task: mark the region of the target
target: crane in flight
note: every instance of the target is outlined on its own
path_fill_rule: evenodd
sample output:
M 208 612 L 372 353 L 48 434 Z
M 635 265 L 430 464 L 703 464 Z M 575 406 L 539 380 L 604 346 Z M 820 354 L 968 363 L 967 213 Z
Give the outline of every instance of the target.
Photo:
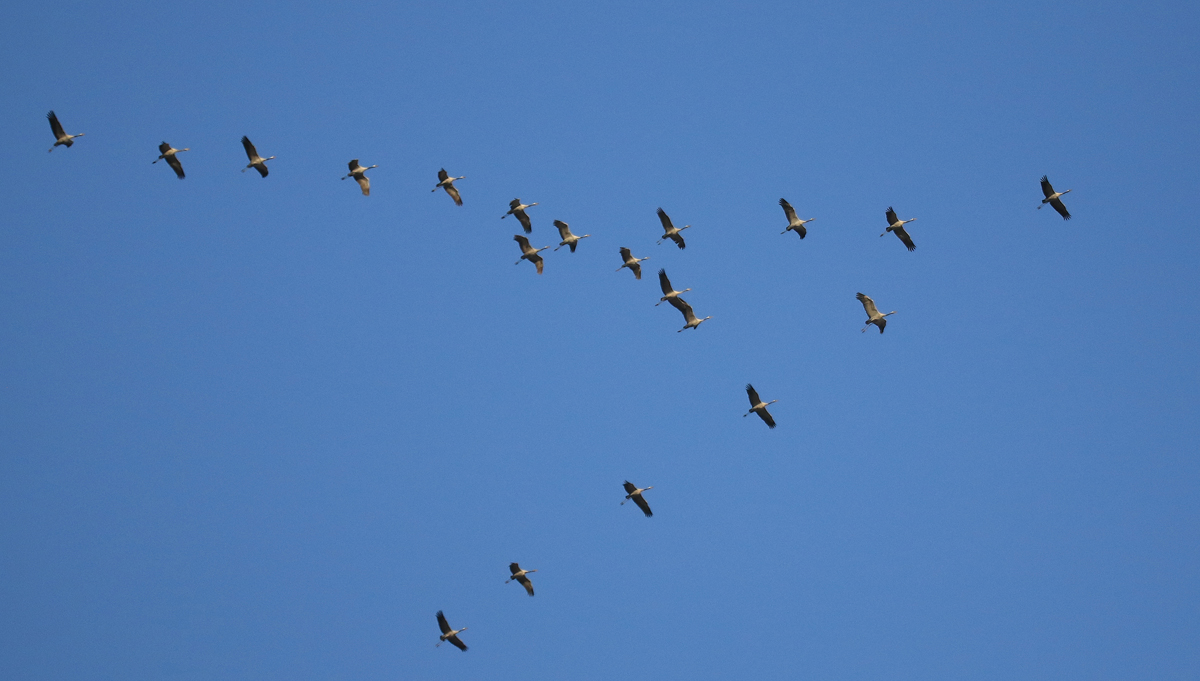
M 165 160 L 168 165 L 172 168 L 179 180 L 185 179 L 185 174 L 181 163 L 177 156 L 178 153 L 190 150 L 190 148 L 177 149 L 170 146 L 167 142 L 163 141 L 159 146 L 160 154 L 156 160 L 151 163 L 155 164 L 160 160 Z
M 1073 190 L 1069 189 L 1062 192 L 1056 192 L 1045 174 L 1040 181 L 1042 191 L 1045 196 L 1038 208 L 1041 209 L 1044 205 L 1049 204 L 1061 215 L 1064 220 L 1068 220 L 1072 217 L 1061 200 L 1061 197 Z
M 530 597 L 534 596 L 534 589 L 531 582 L 527 576 L 530 573 L 538 571 L 521 569 L 517 562 L 514 562 L 509 565 L 511 576 L 505 583 L 507 583 L 515 580 L 523 586 Z
M 538 254 L 541 250 L 545 250 L 550 247 L 533 248 L 526 237 L 519 235 L 514 235 L 513 239 L 518 242 L 522 251 L 522 256 L 513 264 L 519 264 L 521 260 L 527 260 L 535 265 L 539 275 L 543 273 L 544 259 Z
M 685 300 L 678 296 L 668 298 L 668 302 L 674 307 L 682 313 L 685 319 L 685 326 L 676 332 L 681 332 L 690 328 L 696 328 L 703 322 L 713 317 L 707 316 L 701 319 L 696 317 L 692 307 Z
M 269 172 L 266 162 L 276 158 L 275 155 L 264 159 L 260 156 L 256 149 L 247 136 L 243 136 L 241 140 L 247 156 L 249 160 L 249 164 L 242 170 L 243 174 L 248 169 L 253 168 L 257 170 L 263 178 L 267 177 Z
M 466 626 L 461 629 L 455 630 L 451 628 L 442 611 L 437 611 L 437 618 L 438 624 L 442 633 L 439 639 L 439 643 L 434 646 L 436 647 L 440 646 L 442 642 L 448 642 L 465 652 L 469 648 L 458 638 L 458 634 L 468 629 Z
M 690 287 L 681 291 L 675 291 L 664 269 L 660 269 L 658 275 L 661 288 L 664 294 L 655 306 L 659 305 L 663 302 L 676 298 L 683 293 L 692 290 Z
M 916 218 L 905 220 L 899 220 L 897 215 L 892 207 L 888 207 L 886 217 L 888 222 L 888 226 L 880 236 L 884 236 L 888 232 L 894 232 L 896 235 L 904 244 L 910 252 L 915 250 L 915 245 L 908 233 L 904 228 L 905 224 L 916 220 Z
M 86 133 L 66 134 L 54 111 L 50 110 L 46 115 L 51 127 L 53 133 L 55 137 L 55 141 L 48 153 L 53 151 L 55 147 L 60 146 L 71 147 L 74 142 L 74 138 L 81 137 Z
M 556 251 L 565 246 L 569 246 L 571 253 L 575 252 L 579 240 L 592 236 L 588 234 L 577 236 L 572 233 L 568 224 L 560 220 L 554 220 L 553 224 L 558 230 L 562 240 L 558 246 L 553 250 Z
M 664 239 L 670 239 L 675 242 L 679 249 L 684 249 L 686 244 L 681 234 L 681 231 L 690 227 L 690 225 L 686 225 L 682 228 L 675 228 L 669 217 L 661 207 L 657 209 L 657 213 L 664 230 L 664 234 L 656 243 L 660 245 Z
M 379 166 L 375 165 L 365 167 L 361 166 L 358 159 L 354 159 L 348 163 L 349 173 L 341 178 L 343 180 L 353 177 L 359 185 L 364 196 L 370 196 L 370 180 L 366 177 L 365 171 Z
M 745 388 L 751 405 L 750 410 L 742 416 L 746 417 L 753 413 L 757 414 L 766 424 L 770 429 L 774 429 L 776 424 L 773 418 L 767 409 L 767 406 L 778 401 L 776 400 L 764 403 L 759 396 L 757 392 L 751 384 L 747 384 Z
M 521 224 L 526 234 L 531 233 L 532 231 L 531 221 L 526 212 L 526 210 L 538 204 L 537 202 L 526 204 L 521 203 L 520 199 L 513 199 L 510 203 L 510 210 L 501 218 L 503 219 L 510 215 L 515 216 Z
M 652 517 L 653 514 L 648 504 L 643 497 L 643 493 L 653 488 L 653 486 L 645 488 L 638 488 L 629 481 L 625 481 L 623 485 L 626 492 L 625 500 L 621 502 L 621 506 L 627 501 L 632 500 L 642 511 L 646 517 Z
M 897 312 L 893 311 L 883 314 L 879 312 L 873 300 L 864 294 L 860 292 L 855 295 L 862 304 L 866 313 L 868 314 L 868 318 L 862 331 L 863 333 L 872 323 L 877 326 L 880 334 L 883 334 L 887 323 L 886 317 Z
M 630 249 L 622 246 L 619 250 L 624 263 L 621 267 L 617 268 L 617 272 L 623 268 L 629 268 L 634 274 L 637 280 L 641 280 L 641 269 L 640 262 L 650 259 L 649 257 L 637 258 L 633 257 Z
M 815 218 L 803 219 L 799 219 L 794 209 L 786 199 L 781 198 L 778 204 L 782 207 L 789 222 L 788 227 L 780 234 L 786 234 L 787 231 L 794 231 L 799 235 L 800 239 L 804 239 L 807 231 L 805 225 L 807 223 L 815 220 Z
M 437 183 L 432 191 L 436 192 L 438 188 L 443 188 L 453 200 L 456 205 L 462 206 L 463 202 L 457 189 L 453 183 L 458 180 L 465 179 L 465 176 L 455 177 L 451 177 L 443 167 L 438 173 L 439 182 Z

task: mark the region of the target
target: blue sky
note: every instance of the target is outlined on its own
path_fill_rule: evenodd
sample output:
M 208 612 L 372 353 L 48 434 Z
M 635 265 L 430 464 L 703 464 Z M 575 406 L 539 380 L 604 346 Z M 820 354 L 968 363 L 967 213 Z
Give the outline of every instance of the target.
M 1200 246 L 1190 204 L 1198 194 L 1199 8 L 1189 3 L 520 4 L 134 3 L 11 4 L 0 32 L 4 220 L 0 225 L 0 673 L 11 679 L 609 679 L 628 674 L 671 679 L 1193 679 L 1200 673 L 1198 323 L 1192 308 Z M 543 277 L 518 258 L 508 200 L 533 201 L 534 246 L 555 245 L 554 218 L 594 237 L 547 256 Z M 708 322 L 681 334 L 682 316 L 656 302 L 659 266 Z M 862 332 L 861 290 L 892 311 L 886 335 Z M 1069 222 L 1038 206 L 1043 173 L 1068 194 Z M 772 404 L 777 430 L 743 415 L 748 381 Z M 912 218 L 913 254 L 883 231 L 887 206 Z M 688 249 L 656 244 L 660 205 L 687 231 Z M 273 160 L 269 178 L 243 173 L 242 134 Z M 350 158 L 376 165 L 369 199 L 341 177 Z M 805 241 L 783 234 L 782 196 L 813 221 Z M 620 504 L 624 479 L 648 487 L 654 519 Z M 84 139 L 49 155 L 48 109 Z M 444 610 L 472 650 L 437 647 L 436 610 Z M 161 140 L 184 148 L 185 182 L 154 161 Z M 462 208 L 432 189 L 439 167 L 461 176 Z M 649 258 L 642 282 L 617 269 L 620 245 Z M 505 581 L 511 560 L 534 569 L 535 599 Z

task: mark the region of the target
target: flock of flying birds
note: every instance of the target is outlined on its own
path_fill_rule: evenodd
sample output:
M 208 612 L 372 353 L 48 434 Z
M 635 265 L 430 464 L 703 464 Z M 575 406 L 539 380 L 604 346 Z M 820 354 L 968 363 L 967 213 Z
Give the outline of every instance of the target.
M 663 295 L 656 306 L 665 301 L 682 313 L 686 325 L 678 332 L 695 328 L 712 317 L 697 318 L 693 309 L 680 295 L 693 289 L 675 290 L 664 269 L 659 269 L 658 276 Z M 904 226 L 917 218 L 902 220 L 890 206 L 885 213 L 887 226 L 881 237 L 893 232 L 910 252 L 917 247 Z M 1038 209 L 1050 204 L 1066 221 L 1072 218 L 1061 198 L 1072 190 L 1056 192 L 1047 177 L 1043 176 L 1039 182 L 1044 196 Z M 886 317 L 897 312 L 880 313 L 871 297 L 859 292 L 855 295 L 863 306 L 868 318 L 862 331 L 874 325 L 883 333 L 887 324 Z M 540 276 L 544 270 L 544 258 L 538 253 L 551 247 L 534 248 L 525 235 L 513 236 L 522 253 L 515 265 L 523 260 L 532 263 Z M 777 426 L 767 407 L 777 401 L 764 402 L 751 384 L 745 386 L 751 409 L 744 415 L 757 414 L 770 429 Z M 262 157 L 248 137 L 242 136 L 241 141 L 249 162 L 242 172 L 254 168 L 264 179 L 269 173 L 266 163 L 276 156 Z M 676 228 L 665 211 L 659 207 L 657 214 L 664 232 L 657 243 L 670 239 L 680 249 L 687 248 L 682 232 L 692 225 Z M 793 230 L 803 240 L 807 234 L 806 224 L 816 219 L 800 219 L 788 200 L 781 198 L 779 202 L 789 223 L 781 235 Z M 190 148 L 177 149 L 164 141 L 159 146 L 160 155 L 153 163 L 164 160 L 181 180 L 186 177 L 178 154 Z M 527 235 L 532 233 L 532 221 L 526 211 L 539 203 L 523 204 L 520 199 L 512 199 L 509 209 L 500 219 L 514 216 Z M 85 133 L 66 134 L 54 111 L 46 114 L 56 141 L 49 151 L 59 146 L 70 147 Z M 468 648 L 457 635 L 468 628 L 452 629 L 442 611 L 437 611 L 437 620 L 441 632 L 438 645 L 447 641 L 465 652 Z M 622 483 L 626 494 L 621 504 L 631 500 L 649 518 L 653 514 L 643 494 L 654 487 L 639 488 L 628 480 Z M 464 201 L 454 183 L 466 176 L 453 177 L 442 168 L 432 192 L 443 189 L 459 207 Z M 348 163 L 349 173 L 340 179 L 355 178 L 364 196 L 370 196 L 370 181 L 364 173 L 377 165 L 363 166 L 355 159 Z M 561 240 L 555 251 L 565 246 L 574 254 L 580 240 L 592 235 L 574 235 L 566 222 L 554 219 L 553 224 L 558 230 Z M 641 279 L 641 263 L 650 257 L 634 257 L 629 247 L 619 247 L 623 264 L 616 271 L 629 268 L 637 280 Z M 523 586 L 530 597 L 534 596 L 534 589 L 528 574 L 538 571 L 522 569 L 516 561 L 509 565 L 511 576 L 506 582 L 516 581 Z

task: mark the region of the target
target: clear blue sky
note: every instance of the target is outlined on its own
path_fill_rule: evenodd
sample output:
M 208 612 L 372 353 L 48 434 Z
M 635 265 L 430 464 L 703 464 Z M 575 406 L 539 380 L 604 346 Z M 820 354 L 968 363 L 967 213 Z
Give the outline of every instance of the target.
M 1200 360 L 1197 356 L 1200 10 L 1195 3 L 518 3 L 12 3 L 0 28 L 0 187 L 0 675 L 9 680 L 232 681 L 483 679 L 1185 679 L 1200 678 Z M 574 253 L 547 252 L 543 277 L 517 258 L 514 220 L 499 220 L 512 197 L 534 202 L 534 246 L 555 245 L 553 218 L 593 235 Z M 709 322 L 681 334 L 682 316 L 656 302 L 659 266 Z M 884 335 L 863 333 L 859 290 L 896 313 Z M 1037 207 L 1043 173 L 1068 194 L 1071 222 Z M 747 381 L 772 400 L 777 430 L 743 415 Z M 656 245 L 659 205 L 687 230 L 688 250 Z M 242 134 L 274 159 L 268 179 L 243 173 Z M 912 218 L 913 254 L 882 230 L 887 206 Z M 376 165 L 369 199 L 341 177 L 351 157 Z M 152 161 L 162 140 L 184 148 L 185 182 Z M 49 155 L 48 109 L 84 139 Z M 444 610 L 472 650 L 437 647 L 436 610 Z M 813 222 L 806 240 L 783 234 L 782 196 Z M 647 487 L 654 519 L 620 504 L 624 479 Z M 651 257 L 642 282 L 617 269 L 620 245 Z M 534 569 L 535 599 L 505 581 L 510 560 Z M 461 176 L 462 208 L 433 188 L 439 167 Z

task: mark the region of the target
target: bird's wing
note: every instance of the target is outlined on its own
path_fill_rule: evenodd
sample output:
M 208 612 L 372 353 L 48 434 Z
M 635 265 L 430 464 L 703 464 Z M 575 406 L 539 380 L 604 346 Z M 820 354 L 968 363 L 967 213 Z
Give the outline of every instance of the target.
M 514 575 L 520 571 L 519 563 L 514 562 L 509 564 L 510 572 Z
M 664 269 L 660 269 L 658 273 L 661 288 L 664 295 L 670 295 L 674 290 L 666 274 Z
M 648 504 L 640 493 L 632 497 L 633 500 L 641 510 L 642 510 L 646 517 L 652 517 L 653 514 Z
M 369 196 L 370 192 L 370 179 L 362 173 L 360 173 L 354 176 L 361 189 L 364 196 Z
M 181 162 L 176 155 L 170 155 L 165 159 L 170 166 L 172 168 L 179 179 L 184 179 L 185 175 Z
M 249 160 L 253 161 L 259 155 L 255 147 L 248 138 L 247 136 L 243 136 L 242 141 L 245 151 Z
M 463 651 L 467 651 L 468 647 L 455 635 L 447 638 L 448 641 Z
M 883 335 L 887 322 L 886 317 L 880 317 L 877 322 L 877 325 L 879 329 L 879 333 Z
M 575 252 L 578 244 L 577 240 L 576 242 L 572 242 L 569 244 L 570 252 L 573 253 Z
M 437 611 L 437 618 L 439 627 L 443 634 L 450 632 L 452 630 L 445 617 L 442 611 Z
M 539 255 L 535 253 L 535 254 L 531 256 L 530 255 L 528 259 L 535 264 L 537 272 L 539 275 L 543 273 L 544 265 L 544 258 Z
M 260 162 L 254 166 L 263 178 L 267 177 L 269 173 L 269 170 L 265 163 L 266 162 Z
M 669 237 L 677 244 L 680 249 L 686 248 L 686 244 L 683 237 L 680 233 L 676 232 Z
M 1054 189 L 1048 179 L 1048 176 L 1043 175 L 1040 181 L 1040 185 L 1043 192 L 1044 196 L 1048 198 L 1054 193 Z
M 355 172 L 359 167 L 359 159 L 354 159 L 348 162 L 348 167 L 351 173 Z
M 632 258 L 631 250 L 625 247 L 621 247 L 619 250 L 623 260 L 628 260 Z
M 629 481 L 624 481 L 623 486 L 627 494 L 631 494 L 638 489 L 637 487 Z
M 164 141 L 158 146 L 161 154 L 166 154 L 171 148 L 169 144 Z
M 531 249 L 530 243 L 527 238 L 521 235 L 514 235 L 513 239 L 518 242 L 522 251 L 526 251 Z
M 454 201 L 456 205 L 462 206 L 462 200 L 458 191 L 453 184 L 449 184 L 444 187 L 446 192 L 449 194 Z
M 1065 219 L 1069 220 L 1072 217 L 1061 200 L 1062 199 L 1055 199 L 1050 202 L 1051 206 Z
M 869 318 L 872 318 L 878 315 L 878 311 L 874 302 L 870 297 L 857 292 L 856 297 L 862 304 Z
M 558 230 L 562 239 L 565 240 L 571 235 L 570 229 L 568 224 L 560 220 L 554 220 L 553 224 Z
M 760 397 L 756 391 L 751 384 L 746 384 L 746 391 L 750 401 L 751 407 L 757 406 L 761 402 Z
M 768 427 L 772 429 L 776 427 L 776 424 L 773 418 L 765 408 L 758 411 L 757 413 L 768 426 Z
M 668 216 L 662 208 L 657 208 L 657 214 L 662 224 L 665 231 L 670 231 L 674 228 L 672 222 Z
M 641 279 L 641 268 L 640 263 L 635 263 L 629 267 L 634 272 L 636 281 Z
M 519 220 L 526 233 L 531 233 L 532 229 L 530 219 L 523 209 L 514 212 L 515 217 Z
M 529 596 L 534 596 L 534 590 L 530 579 L 523 575 L 519 577 L 518 576 L 517 580 L 525 589 Z
M 909 251 L 915 251 L 915 245 L 906 230 L 902 227 L 893 228 L 894 233 L 898 236 L 898 238 L 902 241 Z
M 889 207 L 886 213 L 886 217 L 889 225 L 895 224 L 898 220 L 898 217 L 893 208 Z
M 789 223 L 797 221 L 797 216 L 791 204 L 781 197 L 779 204 L 785 212 L 785 215 L 789 221 Z
M 688 302 L 677 296 L 669 299 L 668 302 L 682 313 L 685 318 L 685 321 L 689 323 L 696 319 L 695 317 L 693 309 Z
M 51 126 L 53 134 L 55 135 L 56 140 L 65 136 L 65 133 L 54 111 L 52 110 L 47 113 L 47 118 Z
M 510 203 L 510 210 L 512 209 L 516 209 L 520 204 L 521 206 L 519 198 L 514 198 Z
M 447 172 L 444 168 L 439 170 L 438 174 L 439 182 L 444 181 L 449 177 Z

